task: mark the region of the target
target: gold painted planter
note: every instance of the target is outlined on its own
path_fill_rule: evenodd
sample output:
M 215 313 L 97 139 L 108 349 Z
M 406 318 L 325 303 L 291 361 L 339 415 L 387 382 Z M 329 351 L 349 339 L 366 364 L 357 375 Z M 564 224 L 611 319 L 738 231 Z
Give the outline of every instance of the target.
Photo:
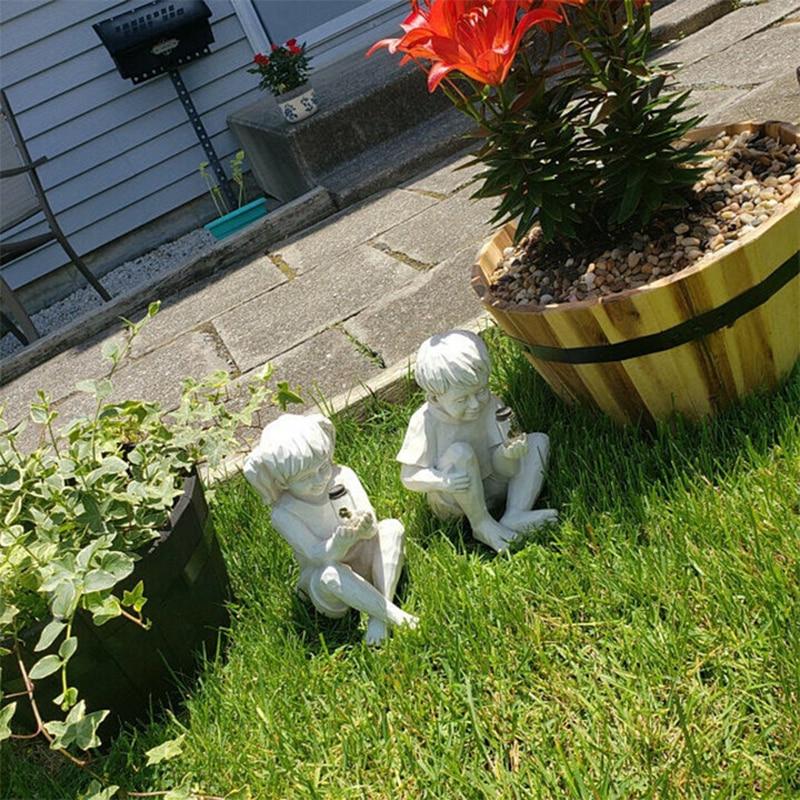
M 513 239 L 514 223 L 507 224 L 482 247 L 473 271 L 473 287 L 504 332 L 523 343 L 529 361 L 557 394 L 567 401 L 591 404 L 621 423 L 652 422 L 677 412 L 698 420 L 763 387 L 775 387 L 800 359 L 800 193 L 795 191 L 784 210 L 737 242 L 682 271 L 634 289 L 601 298 L 546 306 L 491 305 L 488 279 Z M 721 134 L 763 129 L 768 135 L 787 143 L 800 142 L 800 129 L 787 123 L 745 123 L 697 129 L 687 139 L 711 139 Z

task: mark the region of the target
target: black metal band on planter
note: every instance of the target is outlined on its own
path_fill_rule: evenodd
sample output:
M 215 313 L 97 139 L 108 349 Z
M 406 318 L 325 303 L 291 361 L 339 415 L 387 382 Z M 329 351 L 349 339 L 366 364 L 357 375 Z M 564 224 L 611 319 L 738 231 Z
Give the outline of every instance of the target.
M 649 355 L 671 349 L 703 337 L 732 324 L 738 319 L 764 303 L 800 273 L 800 253 L 796 253 L 766 279 L 715 309 L 700 314 L 665 331 L 620 342 L 587 347 L 565 348 L 535 345 L 516 339 L 531 355 L 544 361 L 577 364 L 608 363 Z

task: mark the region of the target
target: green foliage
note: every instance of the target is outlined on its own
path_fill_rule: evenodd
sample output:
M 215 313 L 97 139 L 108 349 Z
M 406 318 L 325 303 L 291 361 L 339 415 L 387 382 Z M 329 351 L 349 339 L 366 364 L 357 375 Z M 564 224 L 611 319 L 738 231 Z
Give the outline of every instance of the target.
M 217 212 L 220 217 L 234 210 L 229 208 L 222 190 L 208 171 L 209 163 L 204 161 L 199 164 L 199 172 L 209 192 Z M 230 158 L 231 179 L 237 188 L 237 209 L 243 205 L 245 187 L 243 171 L 243 164 L 246 156 L 244 151 L 240 149 Z
M 282 383 L 274 391 L 269 367 L 255 379 L 234 387 L 228 374 L 220 371 L 202 380 L 185 379 L 178 408 L 168 412 L 156 403 L 134 400 L 112 400 L 114 375 L 123 365 L 138 332 L 159 307 L 153 303 L 142 323 L 129 323 L 122 341 L 106 345 L 102 351 L 109 364 L 108 374 L 100 380 L 81 380 L 76 387 L 95 398 L 94 414 L 70 421 L 59 433 L 54 429 L 58 414 L 42 391 L 31 406 L 30 421 L 43 429 L 42 444 L 32 452 L 23 452 L 16 443 L 25 423 L 9 429 L 0 415 L 0 568 L 0 643 L 17 658 L 21 675 L 34 682 L 60 672 L 62 691 L 57 700 L 66 718 L 45 720 L 41 730 L 54 748 L 84 750 L 98 746 L 97 728 L 107 712 L 98 709 L 88 713 L 69 681 L 69 664 L 80 644 L 72 629 L 78 612 L 98 626 L 121 616 L 145 627 L 146 588 L 141 581 L 120 595 L 118 584 L 130 576 L 143 551 L 160 533 L 187 477 L 202 463 L 213 469 L 241 446 L 239 431 L 252 424 L 259 410 L 274 397 L 282 406 L 299 398 Z M 10 737 L 15 704 L 0 706 L 0 740 Z M 42 628 L 31 655 L 21 643 L 37 623 Z M 39 710 L 49 716 L 51 708 Z
M 505 84 L 492 89 L 463 78 L 446 91 L 459 109 L 471 115 L 480 126 L 477 136 L 486 140 L 472 163 L 482 163 L 486 168 L 477 177 L 484 182 L 473 197 L 500 197 L 492 223 L 516 220 L 518 240 L 539 222 L 545 242 L 555 241 L 571 250 L 579 241 L 610 239 L 628 225 L 645 226 L 660 209 L 685 205 L 700 171 L 697 167 L 701 144 L 678 144 L 679 139 L 702 120 L 686 116 L 689 94 L 664 91 L 671 67 L 653 65 L 647 60 L 652 48 L 649 4 L 638 7 L 633 0 L 595 0 L 577 8 L 561 10 L 569 15 L 566 47 L 557 51 L 567 60 L 555 64 L 551 56 L 554 46 L 540 62 L 534 64 L 523 50 Z
M 176 757 L 182 753 L 183 749 L 182 744 L 186 734 L 182 734 L 174 739 L 166 741 L 155 747 L 148 750 L 145 754 L 147 758 L 147 766 L 151 766 Z

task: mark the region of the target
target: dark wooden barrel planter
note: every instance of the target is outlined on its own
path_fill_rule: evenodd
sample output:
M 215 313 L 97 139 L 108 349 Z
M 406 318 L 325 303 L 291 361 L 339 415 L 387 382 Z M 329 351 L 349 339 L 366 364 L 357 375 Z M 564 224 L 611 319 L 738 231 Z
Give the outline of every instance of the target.
M 707 416 L 761 387 L 775 387 L 800 359 L 800 192 L 794 191 L 782 211 L 738 241 L 682 271 L 637 288 L 604 297 L 579 302 L 552 304 L 546 307 L 492 303 L 490 281 L 505 248 L 513 243 L 514 223 L 505 225 L 481 249 L 473 273 L 473 287 L 501 328 L 521 343 L 529 361 L 555 392 L 565 400 L 593 405 L 621 423 L 652 422 L 678 412 L 694 420 Z M 800 129 L 787 123 L 747 123 L 698 129 L 687 138 L 703 140 L 744 131 L 761 131 L 785 143 L 800 143 Z
M 101 738 L 114 732 L 121 723 L 144 719 L 151 709 L 176 695 L 177 682 L 189 680 L 195 674 L 200 652 L 204 649 L 209 656 L 216 655 L 222 631 L 230 623 L 226 604 L 230 598 L 230 587 L 226 568 L 209 514 L 200 480 L 194 475 L 185 480 L 183 493 L 170 514 L 170 524 L 137 564 L 133 573 L 114 593 L 121 597 L 122 589 L 130 589 L 143 579 L 147 601 L 142 614 L 153 623 L 148 631 L 119 617 L 101 626 L 94 625 L 89 614 L 78 612 L 73 629 L 80 645 L 69 666 L 70 680 L 87 704 L 87 710 L 110 709 L 111 713 L 100 729 Z M 45 719 L 53 718 L 51 702 L 61 691 L 57 674 L 36 682 L 36 698 Z M 8 693 L 23 691 L 24 687 L 14 659 L 8 656 L 3 659 L 3 690 Z M 15 717 L 14 728 L 35 724 L 28 704 L 21 697 Z M 25 660 L 29 667 L 42 653 L 33 654 L 32 649 L 38 638 L 38 631 L 32 631 Z

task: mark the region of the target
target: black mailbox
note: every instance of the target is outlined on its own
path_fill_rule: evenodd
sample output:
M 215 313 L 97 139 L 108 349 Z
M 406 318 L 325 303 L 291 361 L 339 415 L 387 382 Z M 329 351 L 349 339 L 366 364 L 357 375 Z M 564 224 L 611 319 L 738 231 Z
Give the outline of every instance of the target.
M 187 63 L 210 52 L 208 47 L 214 40 L 209 20 L 211 12 L 203 0 L 157 0 L 93 25 L 94 29 L 112 57 L 122 77 L 131 79 L 136 84 Z

